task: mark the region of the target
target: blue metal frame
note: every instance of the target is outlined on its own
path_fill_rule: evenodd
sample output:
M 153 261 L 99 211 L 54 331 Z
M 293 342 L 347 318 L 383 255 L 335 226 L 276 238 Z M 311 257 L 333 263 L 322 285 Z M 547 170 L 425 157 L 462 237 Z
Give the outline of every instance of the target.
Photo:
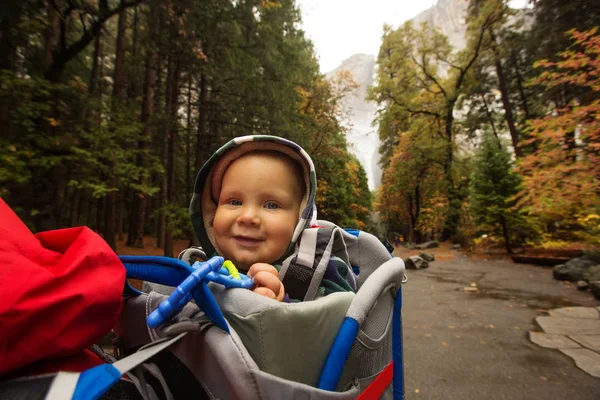
M 401 318 L 402 320 L 402 286 L 397 290 L 394 306 L 392 327 L 392 348 L 394 365 L 393 366 L 393 396 L 394 400 L 404 400 L 404 380 L 403 357 L 403 335 Z

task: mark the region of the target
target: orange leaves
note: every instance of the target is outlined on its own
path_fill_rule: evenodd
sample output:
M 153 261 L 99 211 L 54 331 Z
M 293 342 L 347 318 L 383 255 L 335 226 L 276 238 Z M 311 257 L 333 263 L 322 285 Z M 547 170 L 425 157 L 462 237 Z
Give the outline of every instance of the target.
M 262 0 L 261 3 L 261 7 L 264 9 L 279 8 L 283 7 L 281 3 L 277 1 L 267 0 Z
M 519 161 L 518 171 L 523 175 L 523 189 L 518 196 L 518 206 L 523 207 L 547 220 L 574 220 L 578 214 L 588 212 L 599 207 L 597 195 L 600 191 L 600 100 L 595 100 L 586 104 L 572 103 L 565 107 L 556 109 L 545 117 L 529 121 L 528 126 L 530 138 L 521 144 L 535 145 L 536 150 Z M 571 31 L 576 47 L 561 53 L 563 60 L 556 62 L 542 60 L 535 65 L 547 69 L 532 82 L 550 88 L 566 85 L 588 88 L 600 93 L 600 36 L 595 28 L 586 32 Z

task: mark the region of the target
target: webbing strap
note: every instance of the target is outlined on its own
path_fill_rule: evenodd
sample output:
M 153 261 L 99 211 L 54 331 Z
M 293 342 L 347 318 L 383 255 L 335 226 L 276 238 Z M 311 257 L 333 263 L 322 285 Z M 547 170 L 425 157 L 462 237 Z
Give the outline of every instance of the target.
M 112 364 L 103 364 L 87 370 L 81 373 L 69 373 L 59 380 L 56 380 L 64 373 L 59 373 L 53 383 L 45 400 L 63 399 L 84 400 L 98 399 L 112 386 L 120 379 L 123 374 L 134 368 L 165 349 L 186 335 L 186 331 L 174 337 L 164 341 L 152 343 L 135 353 Z M 69 384 L 74 379 L 75 385 Z M 53 397 L 48 397 L 52 394 Z
M 62 371 L 57 373 L 45 398 L 45 400 L 62 400 L 66 398 L 70 398 L 75 391 L 80 374 L 76 372 L 66 372 Z M 69 397 L 64 397 L 66 393 Z
M 122 374 L 129 371 L 165 349 L 177 341 L 187 334 L 187 332 L 183 332 L 173 338 L 154 344 L 148 346 L 129 356 L 115 362 L 111 365 L 116 368 Z
M 390 384 L 391 384 L 393 376 L 393 361 L 387 365 L 384 369 L 361 393 L 357 398 L 357 400 L 374 400 L 379 399 Z

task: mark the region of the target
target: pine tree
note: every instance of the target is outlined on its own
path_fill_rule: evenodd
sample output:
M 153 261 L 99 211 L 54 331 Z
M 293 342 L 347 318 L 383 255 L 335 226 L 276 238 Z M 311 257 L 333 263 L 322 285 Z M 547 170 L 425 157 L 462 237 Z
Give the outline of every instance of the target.
M 481 230 L 489 229 L 494 233 L 501 233 L 504 239 L 505 247 L 508 253 L 512 253 L 511 236 L 511 227 L 518 217 L 517 212 L 512 209 L 514 202 L 513 197 L 517 194 L 520 182 L 520 177 L 513 170 L 510 154 L 504 144 L 491 134 L 484 134 L 483 141 L 475 157 L 474 170 L 471 176 L 469 191 L 469 198 L 470 208 L 475 218 L 475 222 L 480 225 Z

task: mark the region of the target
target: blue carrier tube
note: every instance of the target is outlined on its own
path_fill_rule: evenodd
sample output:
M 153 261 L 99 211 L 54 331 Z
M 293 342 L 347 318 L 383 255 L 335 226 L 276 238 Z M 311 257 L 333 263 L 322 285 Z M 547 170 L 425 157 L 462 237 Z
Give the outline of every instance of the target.
M 402 316 L 402 288 L 401 285 L 396 294 L 394 305 L 392 328 L 392 342 L 393 364 L 393 400 L 404 400 L 404 381 L 403 358 L 403 339 L 402 324 L 401 320 Z
M 150 328 L 156 328 L 173 316 L 179 310 L 182 303 L 191 293 L 201 309 L 209 316 L 214 316 L 218 325 L 222 327 L 226 325 L 220 312 L 210 315 L 215 308 L 218 309 L 210 292 L 203 281 L 210 272 L 219 270 L 224 261 L 222 257 L 214 257 L 206 262 L 199 264 L 194 270 L 171 294 L 168 299 L 164 300 L 147 318 L 147 323 Z

